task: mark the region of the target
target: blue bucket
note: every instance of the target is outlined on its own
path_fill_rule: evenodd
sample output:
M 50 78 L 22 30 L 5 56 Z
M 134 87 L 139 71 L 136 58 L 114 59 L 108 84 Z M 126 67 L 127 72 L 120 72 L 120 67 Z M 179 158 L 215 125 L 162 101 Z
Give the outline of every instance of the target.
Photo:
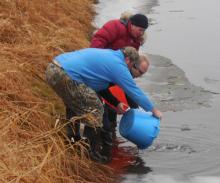
M 130 110 L 126 112 L 123 116 L 120 121 L 119 130 L 120 133 L 123 137 L 137 145 L 138 149 L 145 149 L 150 146 L 153 142 L 153 141 L 158 135 L 160 130 L 159 126 L 161 121 L 150 114 L 140 110 L 136 109 L 130 109 Z

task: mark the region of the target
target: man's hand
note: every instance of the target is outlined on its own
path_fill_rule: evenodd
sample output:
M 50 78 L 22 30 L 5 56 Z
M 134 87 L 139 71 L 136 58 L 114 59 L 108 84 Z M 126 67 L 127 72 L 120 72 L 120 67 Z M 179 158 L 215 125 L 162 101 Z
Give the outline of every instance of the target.
M 153 117 L 154 116 L 160 119 L 161 121 L 162 117 L 162 112 L 161 112 L 155 108 L 151 111 L 153 113 Z
M 119 103 L 117 107 L 117 113 L 120 114 L 124 114 L 127 110 L 128 108 L 129 110 L 129 106 L 123 103 Z

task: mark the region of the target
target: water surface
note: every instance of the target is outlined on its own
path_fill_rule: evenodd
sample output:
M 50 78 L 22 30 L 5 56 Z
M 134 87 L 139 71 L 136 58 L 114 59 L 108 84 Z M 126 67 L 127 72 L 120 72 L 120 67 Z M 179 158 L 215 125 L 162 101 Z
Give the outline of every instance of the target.
M 164 117 L 161 123 L 161 131 L 159 136 L 150 148 L 139 152 L 136 147 L 121 137 L 118 138 L 119 143 L 116 145 L 112 167 L 121 172 L 122 182 L 173 183 L 220 183 L 220 134 L 219 132 L 220 126 L 219 114 L 220 110 L 220 74 L 219 70 L 220 66 L 220 56 L 218 52 L 220 39 L 220 13 L 219 9 L 220 3 L 218 0 L 170 0 L 163 1 L 151 0 L 100 0 L 97 9 L 98 14 L 95 20 L 97 26 L 99 27 L 105 22 L 110 19 L 120 17 L 121 12 L 129 10 L 135 13 L 140 12 L 145 14 L 150 18 L 151 24 L 148 30 L 148 40 L 141 49 L 141 52 L 149 54 L 151 61 L 151 67 L 148 73 L 137 81 L 140 87 L 154 100 L 156 105 L 164 112 Z

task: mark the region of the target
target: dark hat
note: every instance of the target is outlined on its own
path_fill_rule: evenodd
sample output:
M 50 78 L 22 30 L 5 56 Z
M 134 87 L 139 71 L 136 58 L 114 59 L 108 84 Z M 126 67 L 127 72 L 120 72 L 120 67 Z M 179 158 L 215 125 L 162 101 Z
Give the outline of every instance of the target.
M 136 26 L 141 27 L 145 29 L 149 28 L 148 27 L 148 19 L 145 15 L 141 14 L 136 14 L 130 17 L 131 24 L 135 25 Z

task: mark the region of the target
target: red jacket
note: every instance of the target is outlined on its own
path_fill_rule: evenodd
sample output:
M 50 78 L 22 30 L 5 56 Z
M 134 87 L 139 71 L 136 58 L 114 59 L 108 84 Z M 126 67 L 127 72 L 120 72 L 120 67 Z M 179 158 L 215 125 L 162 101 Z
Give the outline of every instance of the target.
M 140 46 L 140 41 L 133 37 L 132 36 L 130 33 L 130 29 L 131 25 L 130 21 L 126 22 L 119 20 L 112 20 L 103 25 L 103 27 L 98 30 L 93 37 L 91 42 L 91 46 L 89 47 L 100 48 L 109 48 L 115 50 L 122 48 L 126 46 L 131 46 L 137 49 L 138 50 Z

